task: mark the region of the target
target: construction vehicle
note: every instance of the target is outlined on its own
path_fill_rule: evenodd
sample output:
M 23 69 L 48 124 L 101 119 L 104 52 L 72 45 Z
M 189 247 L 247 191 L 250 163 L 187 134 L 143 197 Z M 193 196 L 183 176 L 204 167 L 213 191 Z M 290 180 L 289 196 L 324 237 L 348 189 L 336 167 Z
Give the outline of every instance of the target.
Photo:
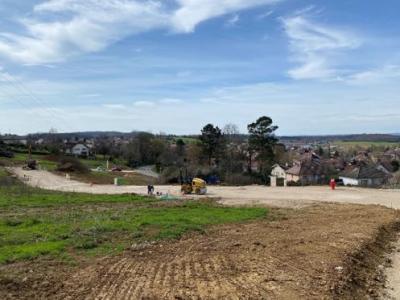
M 30 144 L 29 146 L 29 150 L 28 159 L 26 161 L 25 165 L 23 167 L 24 170 L 36 170 L 37 168 L 37 161 L 33 159 L 32 158 L 32 148 Z
M 194 178 L 191 182 L 182 183 L 181 188 L 182 193 L 186 194 L 190 194 L 194 193 L 198 195 L 205 195 L 207 192 L 206 182 L 202 179 L 198 178 Z
M 193 193 L 199 195 L 205 195 L 207 192 L 206 182 L 203 179 L 199 178 L 194 178 L 191 180 L 189 179 L 187 173 L 187 169 L 185 179 L 183 179 L 182 170 L 180 173 L 181 188 L 181 192 L 184 194 L 191 194 Z
M 30 159 L 26 161 L 26 163 L 23 167 L 24 170 L 37 170 L 37 161 L 35 160 Z

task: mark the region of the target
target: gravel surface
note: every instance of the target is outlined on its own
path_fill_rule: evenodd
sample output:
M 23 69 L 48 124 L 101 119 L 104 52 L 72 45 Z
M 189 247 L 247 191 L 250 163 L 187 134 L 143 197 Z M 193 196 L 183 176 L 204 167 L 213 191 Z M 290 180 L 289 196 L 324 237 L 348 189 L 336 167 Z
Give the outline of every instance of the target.
M 400 190 L 386 190 L 357 188 L 339 187 L 336 191 L 331 191 L 328 186 L 292 187 L 275 187 L 255 186 L 232 187 L 214 186 L 209 186 L 207 195 L 210 197 L 220 198 L 221 203 L 228 205 L 248 205 L 263 204 L 281 207 L 285 207 L 296 208 L 306 206 L 315 202 L 329 202 L 363 204 L 373 204 L 382 205 L 391 208 L 400 209 Z M 77 192 L 99 194 L 122 194 L 126 193 L 147 194 L 147 186 L 124 186 L 102 185 L 94 185 L 66 179 L 46 171 L 26 171 L 21 168 L 9 169 L 20 178 L 25 178 L 28 185 L 45 189 L 70 192 Z M 156 192 L 168 193 L 174 195 L 180 195 L 180 187 L 171 185 L 160 185 L 155 187 Z

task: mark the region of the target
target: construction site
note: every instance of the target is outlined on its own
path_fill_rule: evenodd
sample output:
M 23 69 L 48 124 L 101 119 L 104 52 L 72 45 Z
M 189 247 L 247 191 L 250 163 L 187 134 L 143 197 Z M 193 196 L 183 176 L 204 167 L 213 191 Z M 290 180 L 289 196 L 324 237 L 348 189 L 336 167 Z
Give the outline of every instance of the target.
M 400 300 L 400 54 L 400 1 L 337 0 L 333 1 L 283 0 L 0 0 L 0 300 L 159 300 L 259 300 Z
M 127 246 L 115 253 L 89 255 L 66 248 L 61 251 L 72 255 L 74 263 L 69 263 L 60 256 L 45 252 L 32 260 L 11 260 L 1 267 L 0 294 L 3 299 L 30 299 L 34 298 L 69 299 L 397 299 L 399 291 L 399 215 L 396 209 L 400 208 L 400 194 L 398 190 L 379 190 L 339 187 L 333 191 L 329 186 L 315 187 L 285 187 L 242 186 L 237 187 L 201 186 L 207 190 L 196 193 L 194 180 L 192 193 L 187 191 L 188 186 L 170 185 L 154 185 L 155 206 L 165 211 L 172 210 L 189 201 L 199 202 L 210 201 L 218 207 L 251 208 L 267 209 L 267 214 L 260 218 L 231 222 L 203 227 L 201 232 L 189 230 L 180 235 L 178 239 L 154 239 L 153 233 L 163 230 L 155 225 L 142 225 L 147 239 L 132 239 Z M 8 167 L 7 172 L 34 189 L 49 190 L 65 193 L 104 195 L 148 195 L 148 186 L 95 185 L 77 181 L 45 171 L 24 169 L 20 167 Z M 117 212 L 121 210 L 138 209 L 133 202 L 113 202 L 112 206 L 105 200 L 98 199 L 95 203 L 85 202 L 59 206 L 35 205 L 25 208 L 22 204 L 18 210 L 11 212 L 3 205 L 2 219 L 22 220 L 22 225 L 12 225 L 15 229 L 26 226 L 22 216 L 44 216 L 49 213 L 58 215 L 63 220 L 62 208 L 71 214 L 76 208 L 85 212 L 113 211 L 111 218 L 119 218 Z M 193 222 L 186 219 L 185 213 L 181 215 L 184 223 Z M 118 239 L 127 237 L 125 231 Z

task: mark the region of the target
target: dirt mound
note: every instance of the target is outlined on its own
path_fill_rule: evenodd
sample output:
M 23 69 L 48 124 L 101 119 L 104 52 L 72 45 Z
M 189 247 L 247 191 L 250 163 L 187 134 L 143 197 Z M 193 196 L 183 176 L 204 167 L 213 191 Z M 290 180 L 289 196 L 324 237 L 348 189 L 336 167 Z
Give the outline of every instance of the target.
M 80 161 L 76 158 L 72 157 L 61 157 L 58 162 L 57 171 L 62 172 L 73 172 L 84 173 L 88 173 L 89 171 L 88 167 L 86 166 Z
M 339 289 L 342 296 L 352 295 L 354 286 L 348 285 L 348 278 L 355 278 L 350 271 L 356 260 L 364 261 L 356 254 L 362 252 L 366 245 L 373 244 L 381 234 L 382 226 L 389 228 L 396 219 L 396 213 L 392 210 L 375 206 L 331 205 L 314 206 L 299 210 L 273 210 L 270 219 L 238 225 L 228 225 L 211 229 L 204 235 L 193 234 L 178 241 L 164 242 L 156 244 L 136 245 L 121 256 L 100 260 L 76 271 L 70 276 L 60 275 L 59 281 L 63 284 L 45 286 L 35 285 L 35 296 L 56 299 L 263 299 L 331 299 L 337 297 Z M 30 289 L 22 289 L 11 293 L 16 298 L 31 298 L 32 285 Z M 354 271 L 361 275 L 362 262 Z M 361 276 L 357 284 L 361 286 L 365 278 Z M 369 252 L 380 251 L 378 246 L 367 251 Z M 53 275 L 57 274 L 58 269 L 52 269 Z M 51 278 L 47 272 L 42 277 Z
M 393 242 L 397 240 L 400 229 L 400 220 L 381 227 L 371 239 L 367 241 L 353 254 L 348 257 L 344 264 L 345 268 L 338 280 L 334 290 L 334 299 L 361 299 L 370 298 L 379 299 L 382 297 L 387 297 L 385 290 L 386 284 L 385 272 L 386 268 L 391 266 L 391 260 L 387 254 L 392 252 Z

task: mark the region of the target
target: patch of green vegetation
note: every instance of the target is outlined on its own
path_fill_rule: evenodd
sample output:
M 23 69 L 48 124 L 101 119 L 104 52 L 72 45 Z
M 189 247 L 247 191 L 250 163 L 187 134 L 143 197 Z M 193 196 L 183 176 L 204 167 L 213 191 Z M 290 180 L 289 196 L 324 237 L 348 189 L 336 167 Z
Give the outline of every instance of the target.
M 37 161 L 40 166 L 41 167 L 47 170 L 51 171 L 55 170 L 57 166 L 57 162 L 52 160 L 49 160 L 47 155 L 41 155 L 35 154 L 31 156 L 32 159 Z M 25 163 L 28 159 L 29 158 L 29 154 L 25 153 L 15 153 L 15 156 L 11 159 L 10 160 L 15 163 L 21 165 Z
M 142 185 L 140 186 L 151 184 L 155 184 L 156 179 L 141 174 L 133 173 L 124 174 L 120 172 L 110 172 L 96 171 L 92 171 L 92 172 L 81 174 L 78 173 L 72 174 L 72 178 L 82 182 L 98 184 L 114 184 L 114 179 L 119 177 L 119 184 L 122 185 Z
M 26 259 L 32 259 L 41 255 L 53 254 L 53 255 L 61 253 L 64 249 L 65 243 L 61 241 L 56 242 L 39 242 L 30 244 L 8 245 L 9 246 L 0 247 L 0 264 L 7 263 L 19 260 Z
M 43 255 L 52 255 L 59 258 L 70 252 L 92 256 L 105 255 L 118 253 L 130 245 L 146 241 L 177 238 L 190 231 L 203 232 L 207 226 L 227 223 L 240 222 L 265 217 L 269 210 L 262 208 L 244 208 L 222 207 L 211 201 L 198 201 L 164 202 L 153 198 L 131 195 L 96 195 L 50 192 L 27 187 L 12 180 L 7 186 L 0 185 L 0 263 L 6 263 L 23 259 L 30 259 Z M 115 205 L 120 203 L 124 205 Z
M 186 137 L 178 137 L 180 138 L 176 138 L 175 141 L 179 139 L 184 140 L 182 141 L 186 144 L 195 144 L 199 142 L 199 139 L 198 138 Z
M 37 160 L 40 166 L 45 169 L 51 171 L 56 170 L 58 163 L 58 157 L 47 154 L 48 155 L 33 154 L 31 159 Z M 87 159 L 79 158 L 80 161 L 89 168 L 92 169 L 99 167 L 106 168 L 106 161 L 101 157 L 96 157 L 96 159 Z M 9 161 L 20 165 L 25 163 L 28 159 L 29 155 L 28 153 L 16 153 L 12 159 L 8 159 Z M 121 162 L 122 166 L 124 164 Z
M 82 205 L 108 203 L 130 203 L 141 204 L 150 202 L 154 202 L 154 199 L 141 196 L 127 194 L 121 195 L 97 195 L 89 194 L 67 193 L 61 193 L 49 191 L 44 191 L 24 186 L 21 184 L 16 185 L 0 186 L 0 208 L 27 207 L 35 208 L 44 207 L 70 206 L 73 205 Z
M 379 141 L 339 141 L 334 143 L 335 145 L 343 147 L 349 147 L 347 148 L 354 147 L 368 148 L 371 147 L 395 147 L 400 146 L 400 143 L 393 142 Z
M 0 178 L 4 178 L 4 177 L 8 176 L 8 175 L 7 171 L 3 168 L 0 167 Z
M 100 155 L 95 156 L 97 157 L 91 158 L 79 158 L 79 160 L 89 168 L 92 169 L 96 169 L 94 168 L 100 167 L 104 169 L 106 169 L 107 165 L 107 159 Z M 115 165 L 118 166 L 124 166 L 126 165 L 126 161 L 119 159 L 112 159 L 114 160 L 109 162 L 109 166 L 110 168 Z

